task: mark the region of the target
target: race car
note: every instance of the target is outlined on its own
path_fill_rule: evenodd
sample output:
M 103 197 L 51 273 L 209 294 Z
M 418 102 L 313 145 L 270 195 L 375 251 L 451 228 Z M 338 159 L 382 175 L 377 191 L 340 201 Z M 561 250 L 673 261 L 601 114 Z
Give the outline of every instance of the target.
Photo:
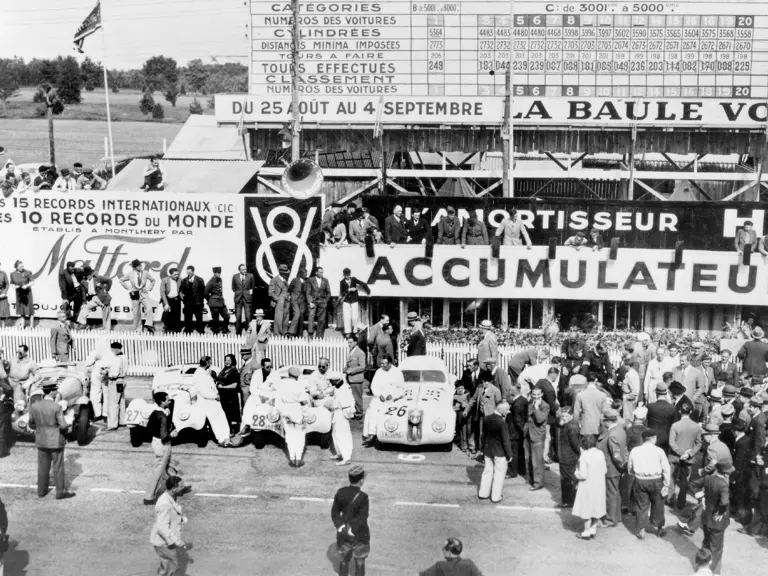
M 270 441 L 270 437 L 274 441 L 276 435 L 283 440 L 285 436 L 282 416 L 279 410 L 279 400 L 272 399 L 259 395 L 259 391 L 251 390 L 251 395 L 243 408 L 242 421 L 247 433 L 255 447 L 260 450 Z M 307 435 L 315 433 L 319 435 L 316 439 L 322 449 L 329 449 L 330 441 L 327 435 L 331 430 L 332 414 L 326 407 L 304 407 L 304 428 Z M 301 371 L 300 381 L 307 380 L 314 370 L 315 366 L 297 366 Z M 289 367 L 282 367 L 276 371 L 280 378 L 287 378 Z M 245 440 L 241 433 L 239 440 L 232 439 L 235 444 L 239 444 Z
M 204 408 L 196 402 L 198 393 L 192 382 L 193 376 L 200 364 L 190 363 L 170 367 L 157 373 L 153 378 L 152 392 L 166 392 L 172 401 L 170 409 L 173 426 L 180 434 L 184 431 L 190 431 L 194 433 L 196 443 L 201 447 L 205 447 L 212 436 Z M 149 417 L 155 409 L 154 401 L 136 398 L 128 405 L 126 413 L 126 422 L 129 428 L 130 442 L 133 447 L 139 447 L 145 442 L 151 441 L 151 436 L 147 428 Z M 218 368 L 212 366 L 212 371 L 218 373 Z
M 17 434 L 29 436 L 35 433 L 29 426 L 29 406 L 43 398 L 42 386 L 51 383 L 57 384 L 59 403 L 62 407 L 67 425 L 67 437 L 77 440 L 78 445 L 85 445 L 89 438 L 89 430 L 93 413 L 89 398 L 90 370 L 84 366 L 73 363 L 57 363 L 51 361 L 47 363 L 41 363 L 37 374 L 39 379 L 30 385 L 25 392 L 23 400 L 17 400 L 14 405 L 14 411 L 11 417 L 12 428 Z
M 384 404 L 375 417 L 376 428 L 375 437 L 379 444 L 397 444 L 413 446 L 424 445 L 438 445 L 448 452 L 452 449 L 456 424 L 456 414 L 453 407 L 454 384 L 455 380 L 442 360 L 431 356 L 412 356 L 402 360 L 399 366 L 404 378 L 404 396 L 397 400 Z

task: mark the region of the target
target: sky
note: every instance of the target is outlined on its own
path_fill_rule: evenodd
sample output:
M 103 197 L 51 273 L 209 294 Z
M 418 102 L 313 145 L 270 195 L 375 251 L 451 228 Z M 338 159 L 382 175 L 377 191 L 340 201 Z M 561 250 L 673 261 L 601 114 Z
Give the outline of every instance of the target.
M 105 32 L 98 31 L 85 40 L 84 55 L 80 56 L 73 48 L 74 33 L 96 4 L 96 0 L 1 0 L 0 5 L 0 54 L 4 57 L 15 55 L 26 60 L 74 55 L 81 59 L 87 56 L 112 68 L 140 68 L 144 61 L 155 54 L 174 57 L 181 66 L 198 57 L 207 63 L 211 63 L 211 56 L 242 56 L 238 59 L 219 58 L 220 62 L 240 62 L 247 65 L 248 43 L 246 38 L 249 8 L 246 0 L 101 0 L 102 14 Z

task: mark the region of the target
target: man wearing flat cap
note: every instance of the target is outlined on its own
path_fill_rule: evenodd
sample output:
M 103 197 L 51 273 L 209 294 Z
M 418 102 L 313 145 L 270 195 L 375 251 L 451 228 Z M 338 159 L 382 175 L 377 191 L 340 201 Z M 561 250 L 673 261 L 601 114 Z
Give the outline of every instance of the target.
M 444 245 L 456 245 L 460 244 L 460 235 L 461 227 L 456 215 L 456 211 L 452 206 L 448 206 L 446 215 L 439 220 L 437 227 L 437 244 Z
M 669 398 L 667 385 L 663 383 L 659 383 L 656 387 L 656 391 L 657 401 L 648 406 L 647 427 L 655 431 L 657 435 L 656 446 L 667 452 L 668 446 L 669 433 L 672 425 L 676 419 L 676 410 Z
M 76 190 L 104 190 L 106 187 L 106 181 L 103 179 L 90 168 L 86 168 L 78 178 L 77 176 L 76 185 Z
M 126 426 L 126 410 L 125 391 L 128 362 L 127 358 L 124 354 L 122 344 L 118 342 L 113 342 L 110 347 L 112 355 L 111 363 L 108 369 L 108 379 L 107 392 L 105 402 L 107 414 L 107 430 L 117 430 L 119 426 Z
M 37 495 L 42 499 L 48 492 L 50 471 L 52 467 L 56 491 L 56 499 L 67 499 L 76 495 L 67 491 L 65 487 L 64 448 L 66 444 L 66 434 L 68 427 L 63 415 L 63 410 L 56 400 L 58 384 L 49 382 L 43 385 L 44 399 L 29 405 L 29 428 L 35 432 L 35 441 L 38 451 Z
M 223 297 L 223 282 L 221 277 L 222 267 L 212 267 L 213 275 L 206 285 L 204 295 L 209 307 L 211 318 L 210 327 L 213 334 L 225 333 L 229 333 L 229 322 L 230 318 L 228 309 Z
M 142 332 L 142 316 L 144 321 L 144 328 L 147 328 L 150 332 L 154 332 L 154 319 L 153 304 L 149 298 L 149 293 L 154 289 L 155 283 L 155 279 L 148 271 L 143 269 L 143 264 L 138 258 L 131 261 L 131 271 L 120 279 L 121 286 L 129 292 L 132 308 L 132 329 L 138 332 Z
M 370 531 L 368 526 L 369 506 L 369 497 L 362 489 L 366 475 L 362 466 L 354 466 L 348 472 L 349 485 L 338 490 L 334 498 L 331 513 L 331 518 L 336 530 L 336 539 L 337 551 L 340 560 L 338 576 L 349 576 L 349 564 L 354 558 L 355 568 L 355 576 L 365 576 L 365 561 L 370 553 Z
M 289 271 L 288 266 L 281 263 L 278 267 L 278 273 L 274 275 L 269 284 L 268 293 L 270 300 L 270 305 L 274 310 L 274 320 L 272 328 L 274 334 L 280 336 L 289 335 L 290 297 L 288 279 Z
M 636 516 L 636 538 L 644 540 L 649 521 L 648 516 L 650 510 L 650 526 L 657 528 L 657 535 L 662 538 L 665 534 L 664 499 L 668 494 L 670 482 L 670 467 L 665 453 L 656 446 L 656 432 L 652 430 L 647 430 L 642 433 L 643 444 L 630 452 L 628 462 L 628 473 L 634 476 L 633 491 Z

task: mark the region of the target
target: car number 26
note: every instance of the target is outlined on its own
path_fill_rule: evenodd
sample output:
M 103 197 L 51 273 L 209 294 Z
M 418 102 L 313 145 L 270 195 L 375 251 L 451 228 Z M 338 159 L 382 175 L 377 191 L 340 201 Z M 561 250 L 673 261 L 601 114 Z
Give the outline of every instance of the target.
M 396 416 L 401 417 L 406 416 L 407 410 L 406 406 L 400 406 L 399 408 L 396 406 L 392 406 L 385 411 L 385 415 L 398 415 Z

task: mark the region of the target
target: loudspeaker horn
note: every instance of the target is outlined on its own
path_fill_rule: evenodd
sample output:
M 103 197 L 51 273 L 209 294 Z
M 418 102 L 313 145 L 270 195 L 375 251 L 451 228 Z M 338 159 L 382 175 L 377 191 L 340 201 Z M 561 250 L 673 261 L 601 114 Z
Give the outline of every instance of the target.
M 300 159 L 288 165 L 283 174 L 281 180 L 282 187 L 285 192 L 292 197 L 299 199 L 306 199 L 315 195 L 319 192 L 324 180 L 324 177 L 320 166 L 308 159 Z

